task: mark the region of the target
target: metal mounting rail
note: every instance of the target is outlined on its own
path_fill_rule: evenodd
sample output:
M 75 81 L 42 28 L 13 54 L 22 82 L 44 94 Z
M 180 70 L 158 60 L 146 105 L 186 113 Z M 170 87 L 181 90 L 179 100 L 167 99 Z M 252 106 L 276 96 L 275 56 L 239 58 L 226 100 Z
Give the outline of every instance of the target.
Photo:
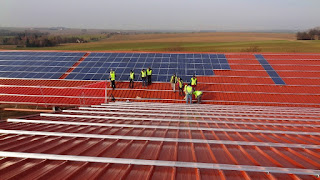
M 87 138 L 108 139 L 112 139 L 131 140 L 146 141 L 169 142 L 180 142 L 193 143 L 216 144 L 234 145 L 243 146 L 249 146 L 270 147 L 282 147 L 291 148 L 314 149 L 320 149 L 320 145 L 297 144 L 281 143 L 254 142 L 240 141 L 217 140 L 195 139 L 174 138 L 154 137 L 129 136 L 117 135 L 108 135 L 94 134 L 72 133 L 55 132 L 35 131 L 13 130 L 0 130 L 0 133 L 7 134 L 25 135 L 29 135 L 36 136 L 34 135 L 47 136 L 69 137 L 82 138 Z
M 101 163 L 109 163 L 135 165 L 154 166 L 177 167 L 187 168 L 208 169 L 227 170 L 244 171 L 253 172 L 276 173 L 289 174 L 312 175 L 317 176 L 320 174 L 320 170 L 308 169 L 289 168 L 271 167 L 258 166 L 240 165 L 217 164 L 213 163 L 199 163 L 191 162 L 173 161 L 151 160 L 120 158 L 97 157 L 87 156 L 63 155 L 50 154 L 36 153 L 10 152 L 4 151 L 0 151 L 0 156 L 5 157 L 23 158 L 40 159 L 56 160 L 69 161 L 92 162 Z
M 312 113 L 320 113 L 320 109 L 318 108 L 304 107 L 288 107 L 260 106 L 238 105 L 227 105 L 205 104 L 198 104 L 195 106 L 189 106 L 191 105 L 186 106 L 185 104 L 169 103 L 161 103 L 162 105 L 158 104 L 154 105 L 148 102 L 150 104 L 140 102 L 128 103 L 122 102 L 120 103 L 111 103 L 107 105 L 93 105 L 90 107 L 97 108 L 116 108 L 114 107 L 121 108 L 134 107 L 137 109 L 148 109 L 156 107 L 160 107 L 163 109 L 168 109 L 172 111 L 175 111 L 180 109 L 184 107 L 185 108 L 190 108 L 209 111 L 223 110 L 242 111 L 265 111 L 269 112 L 271 109 L 273 113 L 293 112 L 297 113 L 298 112 L 307 113 L 305 112 Z
M 60 117 L 72 117 L 89 118 L 108 119 L 120 119 L 135 120 L 139 120 L 144 121 L 142 120 L 157 121 L 167 121 L 169 120 L 157 118 L 138 117 L 118 116 L 99 116 L 89 115 L 85 115 L 77 114 L 79 115 L 71 114 L 57 114 L 41 113 L 40 116 Z M 320 122 L 320 120 L 318 119 L 303 119 L 277 118 L 270 118 L 250 117 L 244 117 L 220 116 L 215 116 L 217 115 L 210 117 L 211 118 L 222 118 L 239 119 L 244 120 L 242 119 L 259 120 L 267 120 L 282 121 L 286 120 L 287 121 L 301 121 L 310 122 L 308 121 L 316 122 Z M 181 121 L 181 119 L 171 119 L 171 121 L 174 120 Z M 202 120 L 199 120 L 195 122 L 202 122 Z M 205 119 L 204 119 L 203 120 L 207 120 Z
M 127 108 L 131 108 L 148 109 L 161 107 L 163 109 L 171 109 L 171 111 L 173 106 L 175 108 L 172 110 L 177 110 L 181 109 L 185 110 L 186 109 L 198 109 L 200 110 L 204 108 L 204 107 L 210 109 L 214 110 L 217 109 L 230 109 L 235 110 L 233 109 L 240 110 L 238 109 L 253 110 L 270 110 L 277 111 L 279 110 L 293 112 L 291 111 L 298 112 L 303 112 L 307 111 L 307 112 L 311 111 L 311 112 L 315 111 L 319 113 L 320 113 L 320 109 L 319 108 L 299 107 L 300 108 L 294 107 L 270 107 L 264 106 L 266 107 L 256 106 L 244 106 L 244 107 L 232 105 L 224 105 L 221 107 L 217 107 L 217 105 L 207 104 L 194 104 L 190 105 L 173 103 L 164 103 L 153 105 L 152 103 L 148 104 L 143 103 L 145 104 L 141 105 L 140 103 L 142 102 L 136 102 L 132 103 L 121 103 L 120 107 Z M 102 104 L 100 105 L 92 105 L 92 107 L 108 107 L 112 108 L 116 105 L 112 104 Z M 246 102 L 244 101 L 233 101 L 236 102 Z M 223 101 L 226 102 L 234 102 L 232 101 Z M 162 99 L 165 100 L 171 100 L 169 99 Z M 212 101 L 215 102 L 219 102 L 217 101 Z
M 110 127 L 125 127 L 155 129 L 164 129 L 185 130 L 197 130 L 210 131 L 214 131 L 221 132 L 219 131 L 226 132 L 235 132 L 256 133 L 277 134 L 285 134 L 298 135 L 296 134 L 303 135 L 312 135 L 319 136 L 320 132 L 311 132 L 291 131 L 283 131 L 265 130 L 261 130 L 241 129 L 236 129 L 216 128 L 195 127 L 187 127 L 167 126 L 146 125 L 142 125 L 122 124 L 115 124 L 107 123 L 109 124 L 101 123 L 95 123 L 97 125 L 105 126 Z M 48 121 L 44 122 L 43 120 L 25 120 L 25 122 L 30 123 L 45 123 L 50 124 L 48 123 L 55 124 L 61 124 L 65 123 L 69 125 L 73 124 L 74 125 L 78 125 L 82 123 L 80 122 L 76 122 L 56 121 Z M 10 119 L 8 122 L 19 122 L 19 120 Z M 90 125 L 94 125 L 94 123 L 93 123 Z
M 244 115 L 269 116 L 273 116 L 300 117 L 319 117 L 320 120 L 320 112 L 318 113 L 301 113 L 297 112 L 297 113 L 292 112 L 284 113 L 279 112 L 263 111 L 258 112 L 256 111 L 235 111 L 234 109 L 232 113 L 231 110 L 224 110 L 218 109 L 214 111 L 212 110 L 208 111 L 204 108 L 202 111 L 198 111 L 194 114 L 208 114 L 212 113 L 212 115 L 219 114 L 240 115 Z M 98 111 L 102 111 L 106 112 L 110 111 L 116 112 L 120 111 L 121 112 L 150 112 L 162 114 L 165 113 L 170 113 L 174 115 L 187 114 L 191 114 L 189 113 L 184 111 L 156 110 L 138 109 L 134 109 L 118 108 L 117 107 L 111 108 L 100 108 L 84 107 L 80 107 L 77 109 L 83 110 Z M 319 115 L 317 116 L 314 115 Z
M 90 114 L 101 114 L 124 115 L 143 116 L 153 116 L 172 117 L 178 117 L 203 118 L 213 118 L 222 117 L 218 113 L 210 115 L 206 115 L 190 114 L 177 114 L 159 113 L 148 113 L 130 112 L 119 112 L 111 111 L 113 112 L 99 111 L 92 111 L 74 110 L 63 110 L 63 112 L 71 113 Z M 264 117 L 256 117 L 254 118 L 259 118 L 260 120 L 264 120 Z M 302 116 L 296 115 L 292 115 L 292 117 L 300 117 Z M 233 119 L 234 116 L 228 116 L 228 118 Z M 320 122 L 320 116 L 313 116 L 315 117 L 319 117 L 318 122 Z M 233 115 L 242 115 L 240 114 L 234 113 Z M 275 115 L 268 115 L 271 116 L 277 116 Z M 247 114 L 241 114 L 244 115 L 249 115 Z M 212 121 L 206 121 L 209 122 L 214 122 Z M 251 115 L 255 115 L 253 114 L 248 114 Z M 152 112 L 154 111 L 149 111 Z M 215 121 L 218 122 L 220 121 Z M 289 123 L 288 126 L 290 125 Z

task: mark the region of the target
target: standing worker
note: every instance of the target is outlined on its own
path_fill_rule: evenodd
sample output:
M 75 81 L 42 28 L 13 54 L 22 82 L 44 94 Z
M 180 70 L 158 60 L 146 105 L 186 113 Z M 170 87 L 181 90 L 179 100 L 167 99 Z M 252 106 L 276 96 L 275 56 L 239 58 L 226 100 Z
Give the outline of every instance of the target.
M 173 92 L 175 92 L 175 88 L 177 81 L 176 73 L 175 75 L 174 73 L 170 80 L 171 86 L 173 90 Z
M 109 78 L 110 79 L 113 90 L 116 88 L 115 81 L 116 75 L 115 70 L 114 72 L 111 68 Z
M 147 73 L 148 85 L 151 85 L 152 81 L 152 69 L 150 67 L 147 69 Z
M 129 81 L 130 79 L 129 88 L 134 88 L 134 84 L 135 74 L 132 69 L 130 72 Z
M 142 84 L 142 88 L 143 86 L 147 87 L 147 80 L 146 77 L 147 79 L 147 74 L 145 70 L 146 69 L 142 69 L 141 74 Z
M 200 104 L 201 102 L 201 98 L 203 94 L 203 92 L 201 91 L 194 91 L 193 94 L 194 94 L 196 99 L 197 99 L 197 103 Z
M 192 76 L 190 83 L 191 81 L 191 85 L 193 89 L 193 91 L 195 91 L 197 84 L 197 79 L 195 75 L 193 75 L 193 78 Z
M 179 77 L 178 79 L 179 87 L 179 94 L 180 96 L 184 96 L 183 89 L 183 82 L 182 78 Z
M 187 105 L 189 100 L 190 100 L 190 104 L 192 104 L 192 99 L 193 89 L 191 85 L 189 84 L 186 88 L 186 103 Z

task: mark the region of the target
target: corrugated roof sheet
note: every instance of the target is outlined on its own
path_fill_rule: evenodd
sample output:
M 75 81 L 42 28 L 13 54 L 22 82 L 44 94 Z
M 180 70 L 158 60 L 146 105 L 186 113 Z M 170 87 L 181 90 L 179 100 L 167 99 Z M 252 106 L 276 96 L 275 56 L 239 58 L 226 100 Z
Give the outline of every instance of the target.
M 143 89 L 140 82 L 135 82 L 135 89 L 130 89 L 127 82 L 118 82 L 115 90 L 108 89 L 108 95 L 112 94 L 117 99 L 116 103 L 102 104 L 105 100 L 105 82 L 101 81 L 37 80 L 0 79 L 0 102 L 5 103 L 13 103 L 47 105 L 75 105 L 88 106 L 54 113 L 44 113 L 0 122 L 0 162 L 0 179 L 319 179 L 320 170 L 320 90 L 319 86 L 320 54 L 263 54 L 263 56 L 284 81 L 287 85 L 281 86 L 275 84 L 253 54 L 225 54 L 232 70 L 216 70 L 213 77 L 198 76 L 198 89 L 204 91 L 203 104 L 185 105 L 182 97 L 172 91 L 169 83 L 155 83 Z M 118 102 L 129 100 L 131 103 Z
M 307 179 L 316 179 L 319 173 L 320 161 L 319 109 L 315 108 L 270 107 L 256 106 L 195 105 L 189 105 L 154 103 L 112 103 L 94 107 L 71 110 L 49 114 L 45 113 L 22 119 L 11 119 L 0 124 L 1 128 L 0 156 L 8 156 L 1 160 L 0 171 L 4 180 L 16 177 L 48 179 L 67 178 L 73 179 L 114 178 L 134 179 L 138 178 L 149 179 L 180 178 L 193 179 L 233 178 L 250 179 L 290 179 L 294 178 Z M 137 113 L 132 113 L 131 109 Z

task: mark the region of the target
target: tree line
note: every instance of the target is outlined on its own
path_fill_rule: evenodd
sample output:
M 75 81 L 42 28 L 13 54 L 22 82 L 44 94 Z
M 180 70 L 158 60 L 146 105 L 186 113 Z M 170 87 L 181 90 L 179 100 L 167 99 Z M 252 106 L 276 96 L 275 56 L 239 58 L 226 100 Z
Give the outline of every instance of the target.
M 320 28 L 314 28 L 307 31 L 301 32 L 299 32 L 297 34 L 297 40 L 320 40 Z
M 67 43 L 75 43 L 79 42 L 83 43 L 88 42 L 82 38 L 73 36 L 71 37 L 51 36 L 49 36 L 49 33 L 44 33 L 36 31 L 28 32 L 29 31 L 21 32 L 0 31 L 0 36 L 2 36 L 2 38 L 0 38 L 0 44 L 5 45 L 17 45 L 17 47 L 47 47 L 56 46 L 60 44 Z

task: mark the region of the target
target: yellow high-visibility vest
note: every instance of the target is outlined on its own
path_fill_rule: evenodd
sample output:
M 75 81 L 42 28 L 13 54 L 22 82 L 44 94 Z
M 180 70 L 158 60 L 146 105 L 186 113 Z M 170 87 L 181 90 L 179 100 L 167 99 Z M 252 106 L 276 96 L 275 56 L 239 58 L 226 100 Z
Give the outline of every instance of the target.
M 183 81 L 181 79 L 179 82 L 179 88 L 182 88 L 183 86 Z
M 146 71 L 141 71 L 141 77 L 146 77 L 147 74 Z
M 152 75 L 152 69 L 148 70 L 150 69 L 147 69 L 147 75 Z
M 110 74 L 111 81 L 115 80 L 115 71 L 111 71 Z
M 187 90 L 186 88 L 187 94 L 192 94 L 192 92 L 193 88 L 191 86 L 187 86 Z
M 134 79 L 134 72 L 130 72 L 130 79 Z
M 177 77 L 176 76 L 172 76 L 170 82 L 172 83 L 176 83 L 177 81 Z
M 201 91 L 194 91 L 194 93 L 192 94 L 194 94 L 196 98 L 204 93 Z
M 191 78 L 191 85 L 197 85 L 197 78 Z

